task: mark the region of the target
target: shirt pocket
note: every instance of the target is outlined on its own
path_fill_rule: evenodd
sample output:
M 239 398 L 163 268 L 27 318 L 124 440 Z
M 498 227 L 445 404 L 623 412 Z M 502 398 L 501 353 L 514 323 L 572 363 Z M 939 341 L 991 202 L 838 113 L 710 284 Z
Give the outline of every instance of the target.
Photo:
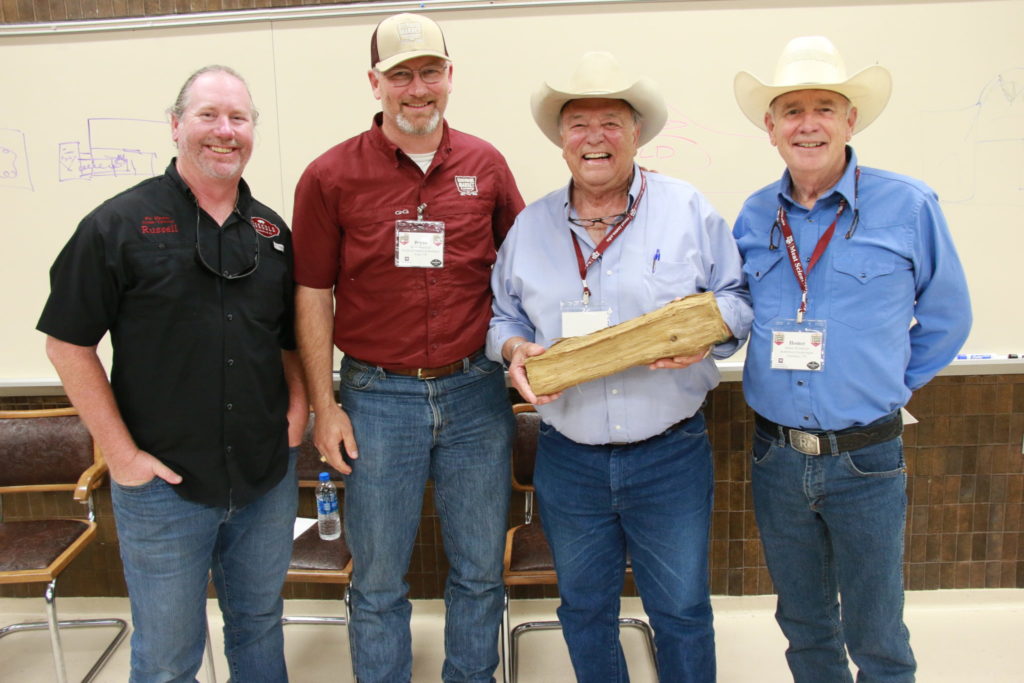
M 645 273 L 644 281 L 647 298 L 645 310 L 655 310 L 669 303 L 675 299 L 691 295 L 697 292 L 696 267 L 691 262 L 660 260 Z
M 908 264 L 894 253 L 880 248 L 851 247 L 835 254 L 832 260 L 832 283 L 830 295 L 830 317 L 851 327 L 861 329 L 874 327 L 889 323 L 896 312 L 904 307 L 907 297 L 913 298 L 912 280 Z
M 122 300 L 122 313 L 139 317 L 181 320 L 196 320 L 200 315 L 200 305 L 204 293 L 201 287 L 193 244 L 143 243 L 128 246 L 125 251 L 125 258 L 128 265 L 128 284 Z
M 778 317 L 781 306 L 783 279 L 787 273 L 781 262 L 784 254 L 780 248 L 775 250 L 761 250 L 748 254 L 742 267 L 747 279 L 752 298 L 755 319 L 759 322 L 766 322 Z

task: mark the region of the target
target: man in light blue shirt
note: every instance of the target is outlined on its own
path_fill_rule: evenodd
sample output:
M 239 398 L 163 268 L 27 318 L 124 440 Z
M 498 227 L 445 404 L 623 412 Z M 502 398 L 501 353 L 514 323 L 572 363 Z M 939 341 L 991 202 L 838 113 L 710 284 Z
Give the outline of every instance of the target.
M 732 355 L 748 332 L 751 315 L 738 252 L 726 223 L 692 185 L 642 170 L 633 162 L 638 147 L 658 135 L 668 116 L 664 101 L 650 80 L 627 78 L 609 53 L 587 53 L 566 86 L 544 85 L 532 99 L 534 118 L 546 136 L 561 147 L 572 176 L 571 183 L 528 206 L 517 219 L 500 251 L 491 280 L 495 298 L 487 345 L 489 358 L 507 361 L 514 386 L 542 413 L 535 477 L 541 520 L 552 547 L 562 600 L 559 615 L 578 681 L 624 681 L 628 676 L 618 639 L 617 613 L 628 551 L 642 600 L 655 632 L 659 677 L 667 681 L 714 681 L 714 641 L 706 568 L 713 481 L 712 462 L 701 405 L 720 377 L 712 359 Z M 535 396 L 522 366 L 526 358 L 543 353 L 556 339 L 632 319 L 682 296 L 711 291 L 735 339 L 693 356 L 660 359 L 648 367 L 636 367 L 547 396 Z
M 787 166 L 781 179 L 748 198 L 733 229 L 745 262 L 755 313 L 743 378 L 745 397 L 756 414 L 752 474 L 755 510 L 769 570 L 779 597 L 777 619 L 789 642 L 787 660 L 796 682 L 837 683 L 852 681 L 846 650 L 859 669 L 857 681 L 913 682 L 916 666 L 903 616 L 902 565 L 906 499 L 900 411 L 912 394 L 954 358 L 970 330 L 971 314 L 965 276 L 935 194 L 921 182 L 901 175 L 861 166 L 848 140 L 880 114 L 889 98 L 892 82 L 886 69 L 874 65 L 848 78 L 841 58 L 828 38 L 806 37 L 792 40 L 780 57 L 775 83 L 768 86 L 744 71 L 735 78 L 735 97 L 749 119 L 768 133 Z

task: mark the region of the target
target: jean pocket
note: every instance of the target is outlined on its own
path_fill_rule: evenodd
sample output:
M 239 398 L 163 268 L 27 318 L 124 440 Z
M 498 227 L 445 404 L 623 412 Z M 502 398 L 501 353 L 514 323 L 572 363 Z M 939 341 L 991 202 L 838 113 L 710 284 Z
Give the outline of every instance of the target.
M 376 382 L 379 377 L 382 374 L 378 367 L 365 365 L 359 362 L 348 359 L 344 359 L 342 364 L 339 381 L 345 388 L 357 391 L 362 391 L 370 389 Z
M 905 472 L 905 464 L 902 443 L 902 438 L 898 437 L 888 441 L 854 451 L 841 453 L 841 461 L 848 470 L 855 475 L 863 477 L 877 477 L 881 478 L 897 476 Z
M 469 372 L 478 376 L 489 376 L 503 369 L 502 364 L 493 361 L 482 355 L 470 362 L 470 367 Z
M 754 465 L 761 465 L 766 463 L 774 454 L 778 450 L 774 439 L 766 438 L 755 428 L 752 441 L 751 456 Z
M 144 483 L 136 485 L 124 485 L 117 482 L 111 477 L 110 479 L 112 486 L 116 486 L 122 492 L 130 494 L 144 492 L 152 488 L 156 488 L 164 480 L 157 476 L 156 476 Z

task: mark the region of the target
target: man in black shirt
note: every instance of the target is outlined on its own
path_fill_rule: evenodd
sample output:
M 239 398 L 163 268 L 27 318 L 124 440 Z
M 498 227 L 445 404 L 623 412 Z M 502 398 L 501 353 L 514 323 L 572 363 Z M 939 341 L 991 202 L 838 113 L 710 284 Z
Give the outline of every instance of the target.
M 225 620 L 225 651 L 234 681 L 286 681 L 281 628 L 281 588 L 289 561 L 297 495 L 292 447 L 299 445 L 309 411 L 294 347 L 291 233 L 280 216 L 254 199 L 241 175 L 252 151 L 255 110 L 245 81 L 227 66 L 201 68 L 187 80 L 170 112 L 172 135 L 179 153 L 162 176 L 149 179 L 103 203 L 83 220 L 51 268 L 51 293 L 37 327 L 47 337 L 47 353 L 109 465 L 116 523 L 133 616 L 131 681 L 194 680 L 204 650 L 206 585 L 211 571 Z M 109 383 L 95 347 L 109 330 L 114 351 Z

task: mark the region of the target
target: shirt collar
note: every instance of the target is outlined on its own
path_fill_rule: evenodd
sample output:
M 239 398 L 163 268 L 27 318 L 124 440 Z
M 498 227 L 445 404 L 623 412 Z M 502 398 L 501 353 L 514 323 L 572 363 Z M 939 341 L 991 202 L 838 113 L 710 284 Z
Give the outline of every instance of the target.
M 822 204 L 838 203 L 839 198 L 846 198 L 848 205 L 853 206 L 855 197 L 855 174 L 858 163 L 856 153 L 850 145 L 845 145 L 846 167 L 839 181 L 823 194 L 819 201 L 824 200 Z M 785 202 L 787 209 L 800 205 L 793 200 L 791 193 L 792 182 L 788 167 L 784 172 L 780 182 L 778 196 L 780 204 Z
M 633 175 L 629 190 L 629 199 L 627 207 L 627 211 L 631 208 L 638 195 L 641 183 L 640 170 L 638 164 L 634 163 L 633 168 Z M 571 213 L 571 200 L 572 178 L 563 188 L 563 211 L 567 221 Z
M 372 143 L 393 159 L 396 167 L 400 164 L 402 158 L 408 158 L 404 152 L 384 135 L 382 130 L 383 112 L 377 112 L 374 117 L 369 133 Z M 443 161 L 451 151 L 450 130 L 446 119 L 442 119 L 442 137 L 435 154 L 435 161 Z

